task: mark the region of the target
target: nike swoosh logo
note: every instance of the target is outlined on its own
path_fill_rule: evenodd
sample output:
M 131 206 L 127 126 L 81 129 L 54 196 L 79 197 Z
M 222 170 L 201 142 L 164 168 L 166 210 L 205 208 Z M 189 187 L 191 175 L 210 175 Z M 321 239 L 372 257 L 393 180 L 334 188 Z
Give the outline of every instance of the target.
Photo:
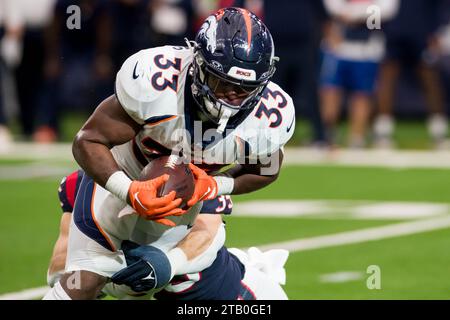
M 155 279 L 154 274 L 154 270 L 151 270 L 150 274 L 144 279 L 154 280 Z
M 145 207 L 140 201 L 138 197 L 139 191 L 135 193 L 134 196 L 135 200 L 138 202 L 140 206 L 146 210 L 147 210 L 149 209 Z
M 154 282 L 153 288 L 156 288 L 158 284 L 158 281 L 154 275 L 154 267 L 152 265 L 149 261 L 144 261 L 150 266 L 151 270 L 148 276 L 143 279 L 146 280 L 154 280 L 155 284 Z
M 136 71 L 137 71 L 137 68 L 138 62 L 136 62 L 133 72 L 133 79 L 137 79 L 139 76 Z
M 190 223 L 187 225 L 187 229 L 191 229 L 193 226 L 194 225 Z
M 291 124 L 290 124 L 288 128 L 287 126 L 286 132 L 289 132 L 291 129 L 294 123 L 295 119 L 295 117 L 293 117 Z
M 207 190 L 199 199 L 200 200 L 202 200 L 211 190 L 211 189 L 209 186 Z

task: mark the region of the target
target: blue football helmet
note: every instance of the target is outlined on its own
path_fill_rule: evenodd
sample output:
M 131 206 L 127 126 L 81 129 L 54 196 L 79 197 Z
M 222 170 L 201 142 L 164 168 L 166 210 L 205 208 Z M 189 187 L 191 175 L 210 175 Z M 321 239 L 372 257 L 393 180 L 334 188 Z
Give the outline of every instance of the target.
M 218 125 L 217 131 L 223 132 L 230 118 L 248 115 L 248 112 L 239 111 L 253 109 L 258 102 L 265 88 L 275 71 L 275 61 L 279 60 L 274 55 L 274 45 L 272 37 L 268 29 L 258 17 L 247 10 L 240 8 L 225 8 L 208 17 L 204 22 L 195 38 L 195 50 L 192 71 L 193 80 L 192 89 L 193 96 L 200 108 L 202 120 L 209 120 Z

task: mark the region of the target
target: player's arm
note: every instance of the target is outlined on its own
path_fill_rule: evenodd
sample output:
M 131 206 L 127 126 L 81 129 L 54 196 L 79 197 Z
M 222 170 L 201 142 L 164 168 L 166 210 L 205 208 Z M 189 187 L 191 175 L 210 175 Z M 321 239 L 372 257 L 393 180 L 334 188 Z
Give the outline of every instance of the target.
M 225 236 L 221 214 L 207 214 L 203 213 L 198 215 L 192 228 L 191 232 L 187 234 L 185 238 L 178 243 L 176 250 L 181 250 L 186 257 L 186 260 L 180 258 L 180 262 L 177 266 L 174 259 L 174 274 L 183 274 L 199 272 L 210 266 L 214 260 L 218 251 L 223 245 L 225 241 Z
M 111 280 L 117 284 L 125 284 L 131 287 L 135 292 L 142 292 L 157 288 L 162 288 L 176 275 L 195 273 L 200 272 L 210 266 L 216 258 L 218 252 L 225 242 L 225 232 L 223 226 L 221 215 L 215 214 L 199 214 L 191 231 L 191 232 L 172 249 L 167 252 L 165 252 L 154 246 L 139 246 L 136 244 L 124 241 L 122 246 L 128 266 L 112 276 Z
M 110 151 L 112 147 L 125 143 L 133 139 L 140 129 L 140 125 L 133 120 L 124 110 L 115 96 L 113 95 L 104 100 L 96 109 L 77 134 L 73 143 L 72 150 L 75 159 L 84 171 L 104 188 L 111 175 L 120 170 Z
M 75 137 L 72 148 L 74 157 L 83 170 L 100 185 L 121 199 L 131 204 L 137 213 L 149 219 L 172 226 L 171 222 L 166 219 L 153 219 L 158 216 L 165 213 L 176 214 L 181 214 L 185 211 L 178 208 L 182 200 L 176 199 L 174 191 L 161 198 L 156 197 L 157 190 L 169 177 L 165 175 L 152 180 L 144 181 L 132 181 L 119 167 L 110 151 L 112 147 L 125 143 L 134 138 L 141 128 L 124 110 L 115 96 L 110 96 L 100 104 Z
M 227 172 L 234 180 L 231 194 L 235 195 L 240 194 L 249 193 L 265 187 L 275 181 L 278 177 L 283 159 L 283 153 L 279 150 L 271 156 L 265 163 L 236 165 L 236 167 Z
M 210 200 L 220 195 L 238 194 L 249 193 L 260 189 L 268 185 L 277 179 L 281 166 L 283 158 L 282 150 L 278 150 L 269 157 L 263 163 L 259 162 L 255 164 L 242 164 L 238 166 L 225 176 L 210 176 L 204 171 L 193 164 L 189 164 L 195 178 L 195 188 L 193 196 L 188 202 L 188 206 L 192 206 L 199 201 L 206 200 Z
M 53 287 L 54 283 L 59 280 L 60 275 L 64 273 L 65 268 L 65 264 L 67 252 L 67 246 L 69 233 L 69 229 L 71 218 L 71 212 L 64 212 L 61 218 L 60 225 L 60 229 L 58 238 L 54 246 L 53 253 L 50 262 L 47 275 L 47 282 L 50 287 Z

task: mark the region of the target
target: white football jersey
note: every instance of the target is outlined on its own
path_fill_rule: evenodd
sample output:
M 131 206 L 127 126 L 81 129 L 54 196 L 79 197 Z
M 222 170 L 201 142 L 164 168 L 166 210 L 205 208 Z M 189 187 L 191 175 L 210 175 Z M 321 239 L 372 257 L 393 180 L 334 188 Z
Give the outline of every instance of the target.
M 185 156 L 211 171 L 246 159 L 247 162 L 265 159 L 278 150 L 292 137 L 295 125 L 295 113 L 291 97 L 272 81 L 268 84 L 259 102 L 243 120 L 233 124 L 230 120 L 223 135 L 219 135 L 215 129 L 202 133 L 199 120 L 194 125 L 193 117 L 198 107 L 187 94 L 191 95 L 190 80 L 189 69 L 193 59 L 193 50 L 185 47 L 164 46 L 143 50 L 131 56 L 125 61 L 117 75 L 116 82 L 116 97 L 133 120 L 142 125 L 142 129 L 133 140 L 123 145 L 114 147 L 112 151 L 116 160 L 121 167 L 131 178 L 136 179 L 146 163 L 161 154 L 169 154 L 173 151 L 182 149 Z

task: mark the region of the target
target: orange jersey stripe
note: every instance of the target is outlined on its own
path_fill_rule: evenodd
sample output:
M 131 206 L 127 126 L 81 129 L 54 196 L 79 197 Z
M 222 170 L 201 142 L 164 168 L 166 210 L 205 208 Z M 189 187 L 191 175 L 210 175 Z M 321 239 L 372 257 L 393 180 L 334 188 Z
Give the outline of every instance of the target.
M 222 17 L 224 13 L 224 9 L 222 9 L 224 8 L 220 9 L 216 12 L 215 16 L 216 14 L 216 20 L 219 21 Z
M 145 125 L 147 126 L 154 126 L 161 123 L 172 120 L 173 119 L 177 117 L 175 114 L 174 116 L 168 117 L 170 118 L 163 119 L 159 121 L 153 123 L 149 123 Z
M 248 41 L 247 55 L 249 54 L 251 42 L 252 34 L 252 26 L 251 22 L 250 13 L 249 11 L 245 9 L 239 8 L 239 10 L 243 16 L 244 18 L 245 23 L 247 32 L 247 43 Z

